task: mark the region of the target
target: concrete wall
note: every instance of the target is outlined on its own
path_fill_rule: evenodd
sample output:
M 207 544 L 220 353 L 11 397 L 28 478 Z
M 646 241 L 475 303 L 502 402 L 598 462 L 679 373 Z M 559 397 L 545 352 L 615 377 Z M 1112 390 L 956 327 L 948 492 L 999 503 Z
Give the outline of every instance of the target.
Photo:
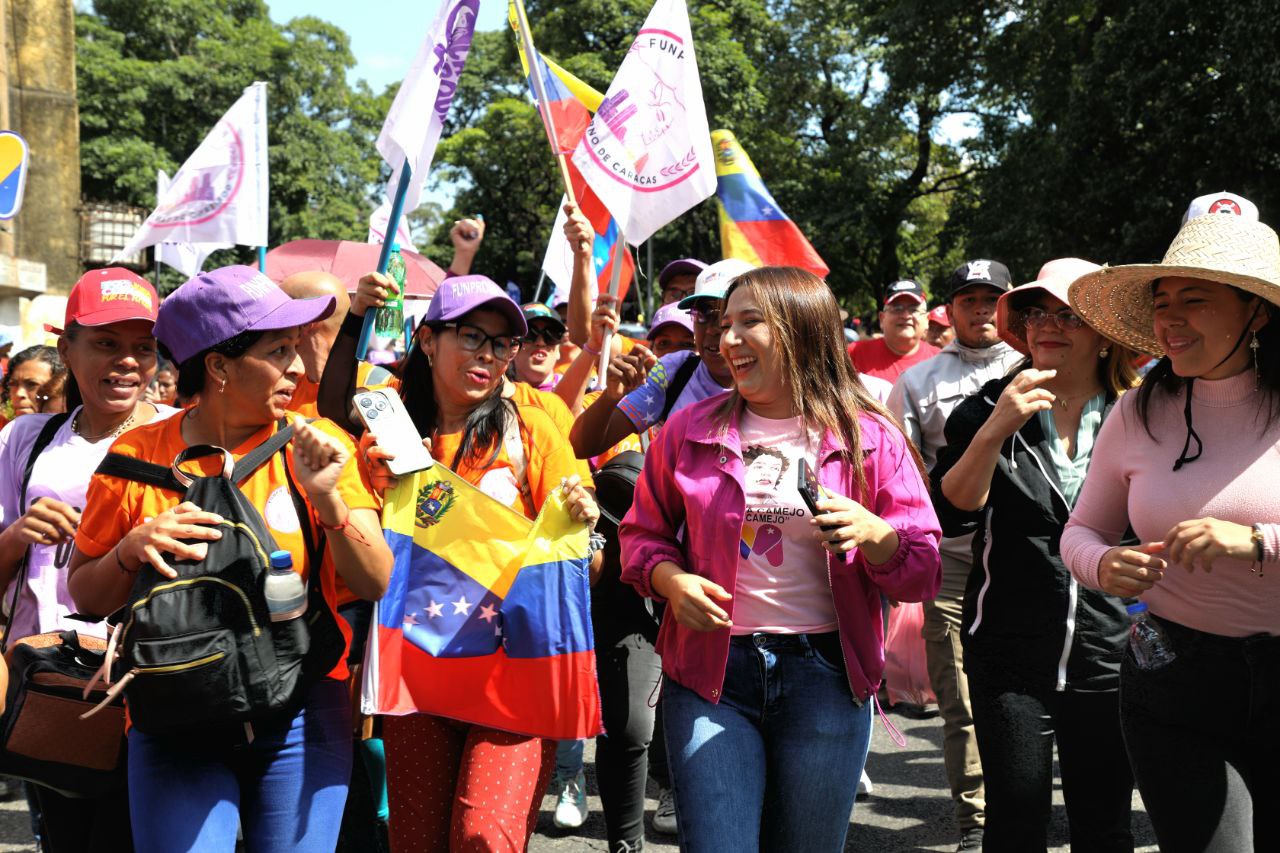
M 48 288 L 52 293 L 66 293 L 81 274 L 79 237 L 80 167 L 78 108 L 76 98 L 74 9 L 72 0 L 0 0 L 0 10 L 8 6 L 7 37 L 9 115 L 11 128 L 25 137 L 30 149 L 30 168 L 22 209 L 15 221 L 16 256 L 46 264 Z

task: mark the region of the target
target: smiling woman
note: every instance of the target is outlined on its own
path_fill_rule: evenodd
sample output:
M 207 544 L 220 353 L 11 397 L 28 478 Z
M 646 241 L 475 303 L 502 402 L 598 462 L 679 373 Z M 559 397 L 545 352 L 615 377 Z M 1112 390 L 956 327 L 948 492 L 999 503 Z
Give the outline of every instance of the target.
M 149 283 L 124 269 L 111 268 L 89 272 L 72 288 L 63 325 L 57 350 L 42 346 L 48 360 L 68 365 L 66 415 L 25 414 L 0 432 L 0 584 L 5 586 L 12 640 L 46 632 L 73 630 L 96 637 L 105 636 L 105 625 L 69 618 L 78 610 L 66 587 L 66 572 L 91 476 L 115 439 L 131 427 L 166 418 L 175 410 L 141 402 L 142 390 L 155 372 L 156 346 L 153 330 L 159 300 Z M 37 787 L 44 845 L 56 853 L 95 849 L 129 849 L 128 802 L 122 794 L 98 799 L 68 799 L 48 789 Z M 15 405 L 35 398 L 25 383 L 36 378 L 26 369 L 43 362 L 27 361 L 12 371 Z M 43 439 L 24 491 L 21 473 Z M 21 578 L 16 577 L 25 556 L 26 566 Z

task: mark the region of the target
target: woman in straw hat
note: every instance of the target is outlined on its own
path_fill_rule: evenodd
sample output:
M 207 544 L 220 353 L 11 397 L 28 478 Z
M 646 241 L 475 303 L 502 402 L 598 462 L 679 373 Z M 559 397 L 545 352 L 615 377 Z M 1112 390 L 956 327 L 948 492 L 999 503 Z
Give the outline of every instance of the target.
M 1089 262 L 1069 257 L 1045 263 L 1036 280 L 1004 294 L 996 305 L 996 326 L 1002 340 L 1028 357 L 1006 376 L 989 382 L 952 412 L 946 423 L 946 443 L 933 470 L 934 502 L 946 536 L 974 536 L 975 572 L 970 576 L 963 617 L 966 668 L 986 789 L 985 851 L 1044 851 L 1051 806 L 1054 743 L 1056 739 L 1073 849 L 1095 851 L 1133 851 L 1130 817 L 1133 781 L 1123 748 L 1118 715 L 1119 664 L 1128 622 L 1122 600 L 1097 590 L 1080 590 L 1063 563 L 1057 544 L 1084 480 L 1098 431 L 1121 395 L 1136 383 L 1132 352 L 1103 338 L 1066 305 L 1068 287 L 1076 277 L 1100 268 Z
M 1217 215 L 1192 219 L 1183 226 L 1161 263 L 1100 269 L 1079 278 L 1070 288 L 1071 307 L 1107 337 L 1161 358 L 1136 393 L 1125 396 L 1098 436 L 1091 470 L 1061 542 L 1063 557 L 1080 584 L 1119 596 L 1140 596 L 1149 608 L 1122 661 L 1120 707 L 1126 748 L 1162 851 L 1280 850 L 1280 692 L 1280 537 L 1280 504 L 1275 490 L 1280 478 L 1280 281 L 1280 243 L 1270 227 L 1237 216 Z M 1142 545 L 1117 546 L 1130 525 Z

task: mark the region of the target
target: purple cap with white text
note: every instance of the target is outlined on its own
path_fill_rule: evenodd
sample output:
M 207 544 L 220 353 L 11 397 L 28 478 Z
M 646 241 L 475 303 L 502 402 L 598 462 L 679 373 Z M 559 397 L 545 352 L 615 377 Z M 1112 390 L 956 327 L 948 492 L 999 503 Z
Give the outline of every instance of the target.
M 180 364 L 201 352 L 247 331 L 265 331 L 291 328 L 324 319 L 333 313 L 336 301 L 332 296 L 293 300 L 263 273 L 250 266 L 233 265 L 202 273 L 188 280 L 161 302 L 154 330 L 156 338 L 164 345 L 176 363 Z
M 450 277 L 440 284 L 430 304 L 422 322 L 428 324 L 454 321 L 479 308 L 486 307 L 501 313 L 512 323 L 512 334 L 523 336 L 529 332 L 523 311 L 507 294 L 504 289 L 487 277 L 480 275 Z

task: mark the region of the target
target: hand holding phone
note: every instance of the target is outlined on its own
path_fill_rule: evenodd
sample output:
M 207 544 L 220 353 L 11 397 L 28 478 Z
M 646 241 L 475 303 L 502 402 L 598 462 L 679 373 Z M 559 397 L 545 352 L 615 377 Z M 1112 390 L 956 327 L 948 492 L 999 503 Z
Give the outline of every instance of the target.
M 376 438 L 378 446 L 395 456 L 386 462 L 388 469 L 397 477 L 431 467 L 434 461 L 398 395 L 387 389 L 358 392 L 354 397 L 355 407 L 372 435 Z
M 817 502 L 823 498 L 821 487 L 806 460 L 802 457 L 799 461 L 797 472 L 797 487 L 802 499 L 814 518 L 825 513 L 817 507 Z M 822 525 L 821 530 L 826 531 L 837 529 L 839 525 Z

